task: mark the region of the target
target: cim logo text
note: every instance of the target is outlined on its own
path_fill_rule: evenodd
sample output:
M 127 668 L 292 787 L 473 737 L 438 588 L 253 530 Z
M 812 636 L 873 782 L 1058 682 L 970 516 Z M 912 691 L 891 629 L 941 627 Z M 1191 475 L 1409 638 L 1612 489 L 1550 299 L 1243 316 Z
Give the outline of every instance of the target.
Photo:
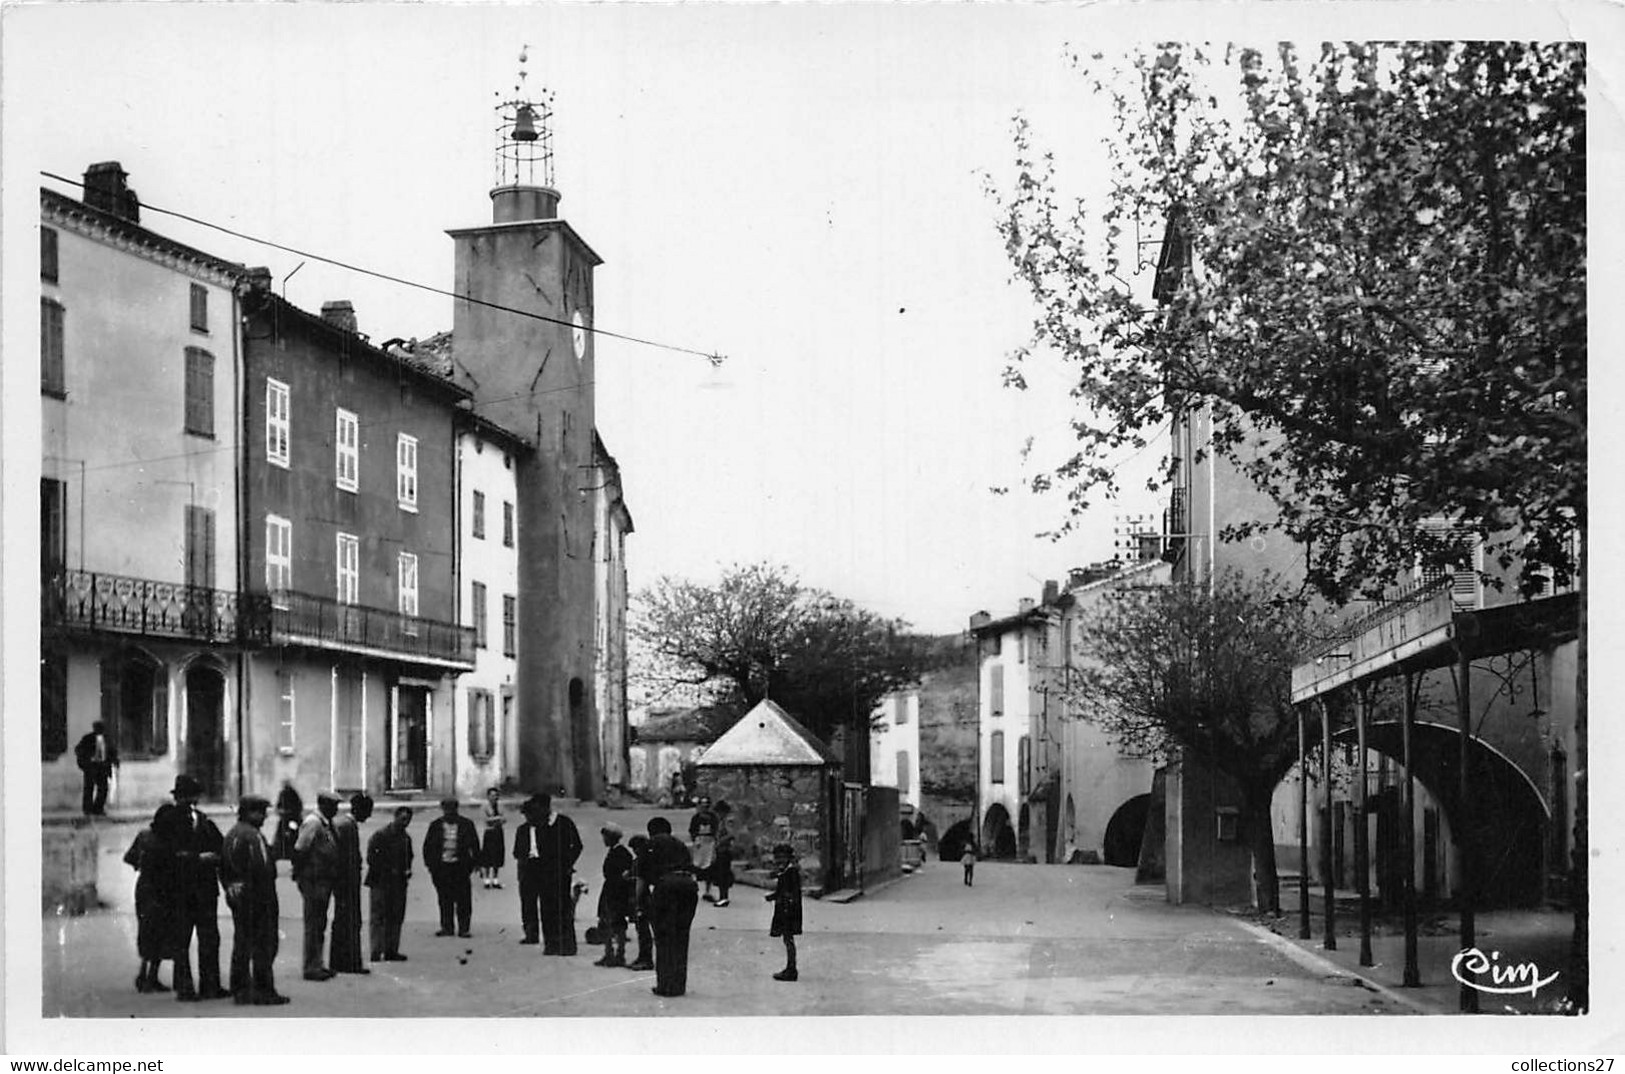
M 1538 990 L 1551 984 L 1560 974 L 1556 971 L 1543 979 L 1536 963 L 1530 961 L 1519 963 L 1500 963 L 1500 951 L 1492 951 L 1487 955 L 1478 947 L 1462 950 L 1452 959 L 1451 974 L 1460 983 L 1482 993 L 1505 995 L 1527 993 L 1534 998 Z M 1467 975 L 1489 975 L 1489 982 L 1471 979 Z

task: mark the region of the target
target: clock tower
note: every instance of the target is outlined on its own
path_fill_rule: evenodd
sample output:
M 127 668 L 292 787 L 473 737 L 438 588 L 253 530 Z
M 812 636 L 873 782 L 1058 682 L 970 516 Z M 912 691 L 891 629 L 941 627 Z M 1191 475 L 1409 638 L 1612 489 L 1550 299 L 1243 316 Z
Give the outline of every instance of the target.
M 593 271 L 602 260 L 558 213 L 560 195 L 554 184 L 550 94 L 526 95 L 523 53 L 514 97 L 497 105 L 495 173 L 491 224 L 447 231 L 455 243 L 455 292 L 452 362 L 455 380 L 471 391 L 476 414 L 533 443 L 535 451 L 516 464 L 518 565 L 516 682 L 519 782 L 522 790 L 591 799 L 601 791 L 594 697 L 595 626 L 593 453 L 594 419 Z

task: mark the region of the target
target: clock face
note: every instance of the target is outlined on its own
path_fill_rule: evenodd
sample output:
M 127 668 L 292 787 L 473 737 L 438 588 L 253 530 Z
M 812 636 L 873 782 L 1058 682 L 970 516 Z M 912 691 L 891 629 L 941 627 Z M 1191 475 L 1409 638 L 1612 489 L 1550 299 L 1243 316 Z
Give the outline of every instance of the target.
M 572 340 L 575 356 L 578 362 L 583 359 L 586 349 L 587 337 L 586 324 L 582 312 L 578 309 L 572 314 Z

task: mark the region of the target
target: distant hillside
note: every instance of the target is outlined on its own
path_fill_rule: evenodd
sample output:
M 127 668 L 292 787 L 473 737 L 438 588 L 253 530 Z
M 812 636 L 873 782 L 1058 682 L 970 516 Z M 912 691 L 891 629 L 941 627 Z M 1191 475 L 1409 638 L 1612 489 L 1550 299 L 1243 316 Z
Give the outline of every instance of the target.
M 974 646 L 961 634 L 927 638 L 926 670 L 919 688 L 921 790 L 931 797 L 969 801 L 975 794 L 977 708 L 977 671 Z

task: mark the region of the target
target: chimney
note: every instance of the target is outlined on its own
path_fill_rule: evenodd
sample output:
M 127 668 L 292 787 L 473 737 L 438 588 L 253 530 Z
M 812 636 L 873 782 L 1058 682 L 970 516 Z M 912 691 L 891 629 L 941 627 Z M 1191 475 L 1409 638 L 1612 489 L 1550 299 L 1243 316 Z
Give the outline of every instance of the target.
M 352 303 L 348 300 L 336 300 L 322 303 L 321 318 L 328 323 L 346 332 L 354 333 L 358 331 L 357 320 Z
M 134 223 L 139 223 L 139 201 L 134 191 L 129 189 L 126 182 L 127 174 L 116 160 L 92 164 L 86 169 L 83 179 L 83 200 L 86 205 Z
M 1036 602 L 1033 598 L 1021 598 L 1018 603 L 1018 614 L 1024 615 L 1034 610 Z
M 969 628 L 973 631 L 991 622 L 991 617 L 989 613 L 984 610 L 973 614 L 970 618 L 969 623 Z
M 247 269 L 244 274 L 245 283 L 251 291 L 260 292 L 269 292 L 272 285 L 272 275 L 270 269 L 265 266 L 256 266 Z
M 1042 603 L 1046 605 L 1052 605 L 1057 602 L 1059 595 L 1059 583 L 1055 580 L 1045 580 L 1043 587 L 1043 592 Z

